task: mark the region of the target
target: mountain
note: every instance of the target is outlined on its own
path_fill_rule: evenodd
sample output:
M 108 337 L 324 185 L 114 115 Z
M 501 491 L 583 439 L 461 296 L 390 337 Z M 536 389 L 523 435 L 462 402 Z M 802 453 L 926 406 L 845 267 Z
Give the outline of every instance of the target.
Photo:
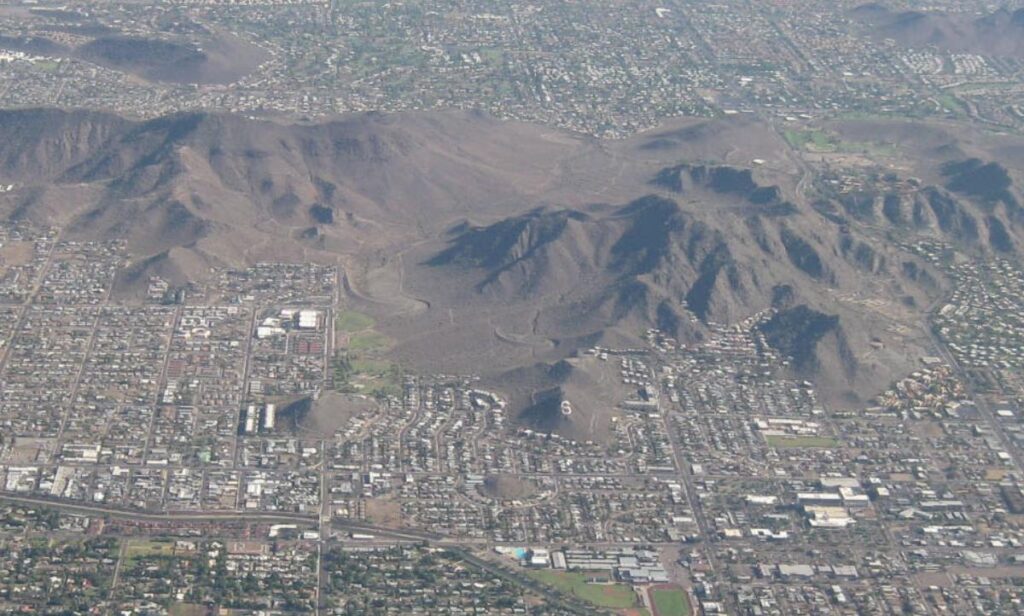
M 797 370 L 803 373 L 812 373 L 820 369 L 821 354 L 817 348 L 825 337 L 833 337 L 832 342 L 842 360 L 843 371 L 851 378 L 856 374 L 857 363 L 852 351 L 848 345 L 845 334 L 840 325 L 838 316 L 825 314 L 812 309 L 805 305 L 801 305 L 780 310 L 758 327 L 765 336 L 766 342 L 785 356 L 791 358 Z
M 121 35 L 110 35 L 95 38 L 75 48 L 72 53 L 77 58 L 103 66 L 133 74 L 147 80 L 178 83 L 221 84 L 233 83 L 253 71 L 267 55 L 259 48 L 230 37 L 225 37 L 204 41 L 202 47 L 187 41 L 144 38 Z M 45 55 L 66 55 L 51 52 Z
M 880 179 L 859 191 L 824 195 L 810 207 L 799 207 L 780 185 L 762 180 L 754 170 L 728 165 L 686 162 L 660 168 L 647 181 L 658 191 L 619 205 L 597 204 L 570 209 L 540 208 L 486 225 L 459 224 L 448 231 L 444 247 L 421 263 L 428 268 L 445 270 L 474 294 L 459 296 L 466 305 L 500 304 L 542 306 L 531 335 L 580 335 L 609 328 L 638 328 L 652 324 L 686 341 L 702 337 L 702 323 L 733 323 L 771 306 L 778 310 L 762 327 L 768 343 L 793 360 L 794 372 L 841 390 L 862 391 L 894 365 L 910 366 L 909 358 L 897 349 L 878 350 L 889 331 L 899 328 L 894 313 L 910 314 L 931 302 L 940 284 L 927 265 L 893 247 L 887 238 L 915 234 L 957 244 L 967 250 L 1014 252 L 1019 244 L 1019 220 L 1015 215 L 1016 189 L 1010 173 L 996 163 L 952 161 L 942 167 L 943 185 L 904 182 L 896 189 Z M 887 305 L 851 304 L 836 298 L 863 294 L 867 287 L 892 300 Z M 872 355 L 872 363 L 857 358 Z
M 431 228 L 437 218 L 470 211 L 487 212 L 494 202 L 516 198 L 524 176 L 537 177 L 513 161 L 530 156 L 541 164 L 566 146 L 492 130 L 494 122 L 470 115 L 392 117 L 368 114 L 317 126 L 279 123 L 218 114 L 181 114 L 138 123 L 104 113 L 48 110 L 0 111 L 0 178 L 24 188 L 8 198 L 7 214 L 65 227 L 71 235 L 86 238 L 117 236 L 126 238 L 140 258 L 158 257 L 176 246 L 200 252 L 201 260 L 241 264 L 246 250 L 272 236 L 281 250 L 301 242 L 301 249 L 354 253 L 363 245 L 386 243 L 410 229 Z
M 981 17 L 974 17 L 964 14 L 913 11 L 895 12 L 876 2 L 855 7 L 851 13 L 853 19 L 870 28 L 871 34 L 878 38 L 889 38 L 909 47 L 935 47 L 953 52 L 1024 58 L 1024 9 L 1011 10 L 1002 8 Z
M 864 287 L 866 275 L 889 289 L 892 296 L 925 303 L 931 289 L 910 275 L 871 240 L 840 229 L 807 225 L 813 218 L 756 213 L 757 204 L 749 204 L 749 186 L 742 191 L 744 207 L 689 209 L 670 197 L 652 194 L 615 207 L 599 206 L 590 211 L 536 210 L 486 226 L 453 228 L 445 248 L 424 263 L 427 267 L 451 270 L 450 278 L 466 280 L 479 296 L 478 303 L 545 305 L 545 298 L 555 298 L 546 315 L 552 332 L 581 334 L 611 326 L 641 327 L 652 324 L 682 339 L 699 339 L 703 322 L 732 323 L 771 306 L 781 287 L 798 288 L 799 299 L 829 312 L 827 332 L 835 333 L 839 342 L 829 351 L 838 358 L 835 362 L 813 357 L 795 364 L 801 374 L 816 375 L 825 364 L 842 367 L 830 377 L 839 387 L 858 388 L 873 370 L 861 373 L 848 348 L 864 350 L 872 342 L 859 320 L 876 315 L 857 315 L 837 305 L 832 296 Z M 768 337 L 786 354 L 814 356 L 820 336 L 810 336 L 806 315 L 796 312 L 794 321 L 776 320 L 773 328 L 791 331 L 809 346 L 796 349 L 781 335 Z M 851 344 L 842 330 L 848 323 L 858 332 Z
M 1007 169 L 996 161 L 987 162 L 974 158 L 965 160 L 950 162 L 943 166 L 942 173 L 947 179 L 946 188 L 954 192 L 974 197 L 993 205 L 1002 203 L 1014 217 L 1020 217 L 1022 210 L 1020 199 L 1013 193 L 1014 183 Z
M 756 182 L 750 169 L 741 169 L 725 165 L 711 165 L 685 163 L 661 170 L 652 181 L 652 184 L 679 194 L 691 195 L 709 191 L 718 195 L 735 197 L 743 204 L 748 205 L 749 213 L 773 216 L 783 216 L 796 213 L 796 206 L 783 199 L 780 187 L 773 185 L 762 185 Z
M 225 32 L 213 32 L 188 20 L 165 23 L 161 36 L 142 37 L 117 30 L 86 17 L 84 13 L 63 11 L 67 24 L 49 26 L 39 34 L 23 36 L 0 35 L 0 48 L 49 58 L 71 58 L 123 72 L 147 81 L 186 84 L 215 84 L 224 85 L 236 82 L 253 71 L 271 56 L 265 49 Z M 57 11 L 49 11 L 46 15 L 55 16 Z
M 178 283 L 207 276 L 211 268 L 271 260 L 310 260 L 341 264 L 348 301 L 374 314 L 382 331 L 395 340 L 394 357 L 413 369 L 484 372 L 494 376 L 526 366 L 552 366 L 593 345 L 632 346 L 647 328 L 658 327 L 687 342 L 703 339 L 711 323 L 734 323 L 771 310 L 762 332 L 767 342 L 792 359 L 792 371 L 834 393 L 866 396 L 917 361 L 927 340 L 920 311 L 941 293 L 942 279 L 895 240 L 919 236 L 940 239 L 973 251 L 1011 253 L 1021 248 L 1019 170 L 992 159 L 983 147 L 950 148 L 936 135 L 919 179 L 875 177 L 845 192 L 826 182 L 806 182 L 779 135 L 755 119 L 690 120 L 622 142 L 604 142 L 526 124 L 501 122 L 476 113 L 362 114 L 314 125 L 219 114 L 187 113 L 142 122 L 86 111 L 23 110 L 0 112 L 0 182 L 16 188 L 0 195 L 0 216 L 60 226 L 68 239 L 126 239 L 132 258 L 115 291 L 123 298 L 138 294 L 151 274 Z M 520 396 L 526 408 L 544 401 L 543 391 L 578 397 L 555 378 Z

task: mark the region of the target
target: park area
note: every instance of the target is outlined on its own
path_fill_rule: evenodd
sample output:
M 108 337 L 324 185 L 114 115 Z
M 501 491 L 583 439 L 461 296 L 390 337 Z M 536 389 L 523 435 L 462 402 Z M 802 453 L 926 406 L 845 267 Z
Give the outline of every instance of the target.
M 641 605 L 636 594 L 630 586 L 618 583 L 601 581 L 594 583 L 594 576 L 587 573 L 548 570 L 530 571 L 530 576 L 539 581 L 555 588 L 568 596 L 580 599 L 601 608 L 623 610 L 639 607 Z
M 362 393 L 374 396 L 383 395 L 399 395 L 401 391 L 401 371 L 398 365 L 386 360 L 381 357 L 394 344 L 391 339 L 375 330 L 376 321 L 370 316 L 354 310 L 344 310 L 339 313 L 335 321 L 337 338 L 337 345 L 341 352 L 333 364 L 335 389 L 347 393 Z
M 683 589 L 676 586 L 665 585 L 652 587 L 649 592 L 651 602 L 654 607 L 654 612 L 655 616 L 691 616 L 692 610 L 687 593 Z

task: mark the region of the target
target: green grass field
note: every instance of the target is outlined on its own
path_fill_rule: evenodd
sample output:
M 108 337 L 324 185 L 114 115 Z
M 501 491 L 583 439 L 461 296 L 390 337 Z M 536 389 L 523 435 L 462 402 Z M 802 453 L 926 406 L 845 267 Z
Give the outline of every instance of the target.
M 829 448 L 838 446 L 839 442 L 835 439 L 830 437 L 812 436 L 786 436 L 773 435 L 765 437 L 768 445 L 772 447 L 781 449 L 800 448 Z
M 125 546 L 125 558 L 129 560 L 140 558 L 156 556 L 174 556 L 174 542 L 166 541 L 140 540 L 132 540 Z
M 34 63 L 35 68 L 37 68 L 42 71 L 51 73 L 56 71 L 59 67 L 59 63 L 54 61 L 46 60 L 41 60 Z
M 945 92 L 937 97 L 939 104 L 949 111 L 955 114 L 965 114 L 967 111 L 966 107 L 954 96 Z
M 347 346 L 342 344 L 335 367 L 336 388 L 340 391 L 349 392 L 359 392 L 375 395 L 401 395 L 401 370 L 397 365 L 380 358 L 381 354 L 392 348 L 393 340 L 373 329 L 376 323 L 372 317 L 358 311 L 348 310 L 338 314 L 335 322 L 337 330 L 348 334 Z
M 350 334 L 347 349 L 352 352 L 370 352 L 386 350 L 391 344 L 391 340 L 373 329 L 376 321 L 368 315 L 355 311 L 344 311 L 337 316 L 336 323 L 337 330 Z
M 821 131 L 811 130 L 812 131 L 790 130 L 785 130 L 784 135 L 785 139 L 795 148 L 809 151 L 820 152 L 835 152 L 838 148 L 838 142 L 831 136 Z
M 693 613 L 686 593 L 681 589 L 658 588 L 652 591 L 652 597 L 658 616 L 689 616 Z
M 400 396 L 402 392 L 402 371 L 398 365 L 385 360 L 371 359 L 352 359 L 351 364 L 353 375 L 352 382 L 359 384 L 364 392 L 372 395 L 376 394 Z
M 370 328 L 375 325 L 375 320 L 370 316 L 360 312 L 348 310 L 340 313 L 337 317 L 336 322 L 336 326 L 338 330 L 349 333 L 362 331 Z
M 350 351 L 357 352 L 375 351 L 386 350 L 391 344 L 390 339 L 380 333 L 373 331 L 364 331 L 350 336 L 348 348 Z
M 857 142 L 843 141 L 833 135 L 818 130 L 787 130 L 783 132 L 785 138 L 794 148 L 810 152 L 825 153 L 863 153 L 871 155 L 890 156 L 898 153 L 896 148 L 893 144 L 878 142 Z
M 539 581 L 555 588 L 562 592 L 593 604 L 599 607 L 611 609 L 624 609 L 637 607 L 639 603 L 635 593 L 629 586 L 617 583 L 607 584 L 591 584 L 587 583 L 588 576 L 583 573 L 547 570 L 529 571 L 530 576 Z
M 385 360 L 366 358 L 355 358 L 350 361 L 353 373 L 370 376 L 386 376 L 392 368 L 392 363 Z

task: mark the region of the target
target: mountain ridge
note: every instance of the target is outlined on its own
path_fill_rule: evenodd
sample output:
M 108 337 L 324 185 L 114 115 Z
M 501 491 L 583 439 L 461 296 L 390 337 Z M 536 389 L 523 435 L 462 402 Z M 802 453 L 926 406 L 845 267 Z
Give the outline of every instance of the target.
M 931 46 L 950 51 L 1020 58 L 1024 58 L 1024 8 L 1013 10 L 1003 7 L 980 17 L 934 11 L 925 12 L 913 10 L 896 12 L 879 3 L 868 3 L 854 8 L 849 14 L 853 19 L 871 28 L 871 34 L 877 38 L 891 38 L 906 46 L 915 47 Z
M 930 304 L 941 285 L 926 265 L 891 242 L 887 235 L 913 233 L 992 252 L 1014 253 L 1020 245 L 1017 173 L 982 156 L 947 159 L 934 182 L 905 182 L 900 190 L 871 186 L 855 193 L 821 193 L 809 200 L 782 158 L 776 170 L 715 158 L 737 152 L 785 151 L 762 125 L 749 118 L 686 122 L 624 142 L 605 143 L 536 126 L 500 122 L 476 113 L 386 115 L 367 113 L 318 124 L 296 124 L 222 114 L 191 113 L 138 122 L 99 112 L 27 110 L 0 112 L 0 179 L 18 188 L 0 196 L 0 214 L 62 227 L 68 237 L 126 239 L 133 258 L 117 292 L 129 293 L 154 273 L 179 283 L 208 274 L 211 267 L 238 267 L 257 260 L 306 259 L 343 264 L 349 281 L 374 301 L 383 330 L 399 341 L 393 353 L 413 367 L 427 361 L 440 338 L 452 348 L 445 365 L 505 369 L 510 365 L 565 358 L 581 344 L 630 339 L 655 326 L 683 340 L 700 341 L 711 323 L 736 323 L 777 305 L 785 287 L 785 311 L 801 305 L 831 323 L 809 352 L 775 338 L 785 354 L 816 356 L 793 367 L 839 391 L 867 392 L 885 376 L 909 366 L 914 342 L 908 338 L 907 353 L 879 352 L 873 344 L 893 331 L 920 331 L 912 310 Z M 857 304 L 857 296 L 885 297 L 883 304 Z M 783 329 L 818 319 L 794 318 Z M 619 166 L 613 180 L 607 178 L 610 165 Z

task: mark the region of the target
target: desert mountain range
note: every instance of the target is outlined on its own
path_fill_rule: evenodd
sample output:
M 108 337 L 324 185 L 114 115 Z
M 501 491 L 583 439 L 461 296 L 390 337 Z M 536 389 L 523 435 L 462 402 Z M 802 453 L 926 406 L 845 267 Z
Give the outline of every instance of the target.
M 793 360 L 793 369 L 839 397 L 866 397 L 917 362 L 925 339 L 923 312 L 942 295 L 943 280 L 901 245 L 910 238 L 933 238 L 979 252 L 1013 255 L 1022 245 L 1021 140 L 1008 137 L 965 137 L 952 126 L 919 126 L 896 122 L 837 122 L 827 128 L 840 138 L 858 142 L 895 141 L 905 164 L 884 176 L 867 169 L 860 187 L 839 189 L 813 173 L 771 125 L 750 117 L 682 121 L 625 141 L 607 142 L 471 113 L 360 115 L 315 125 L 215 114 L 184 114 L 137 122 L 106 113 L 39 109 L 0 112 L 0 180 L 17 188 L 0 196 L 1 215 L 63 227 L 66 238 L 124 238 L 134 259 L 116 291 L 129 298 L 154 274 L 179 284 L 208 275 L 212 266 L 240 266 L 260 260 L 310 260 L 342 264 L 349 301 L 373 313 L 397 344 L 394 355 L 413 369 L 482 371 L 495 376 L 528 369 L 537 388 L 571 376 L 571 370 L 550 368 L 590 344 L 628 344 L 655 326 L 687 342 L 702 339 L 709 323 L 733 323 L 771 309 L 774 315 L 763 326 L 767 341 Z

